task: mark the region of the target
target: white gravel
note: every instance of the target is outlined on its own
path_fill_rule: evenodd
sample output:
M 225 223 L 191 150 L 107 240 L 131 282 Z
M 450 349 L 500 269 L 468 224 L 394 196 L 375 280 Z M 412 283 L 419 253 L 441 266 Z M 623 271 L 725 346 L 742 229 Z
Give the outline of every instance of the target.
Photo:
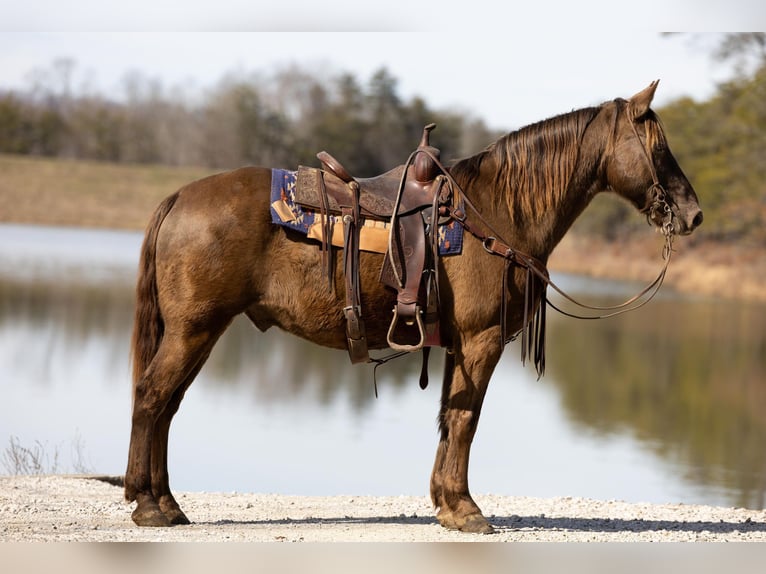
M 490 495 L 477 495 L 477 501 L 498 532 L 494 536 L 470 535 L 448 531 L 438 525 L 427 497 L 392 497 L 346 496 L 316 497 L 239 493 L 177 493 L 176 497 L 193 524 L 160 529 L 135 527 L 129 516 L 134 506 L 124 502 L 121 487 L 88 477 L 54 476 L 0 476 L 0 541 L 290 541 L 323 542 L 354 541 L 487 541 L 766 541 L 766 511 L 678 504 L 662 505 L 590 500 L 570 497 L 547 499 Z

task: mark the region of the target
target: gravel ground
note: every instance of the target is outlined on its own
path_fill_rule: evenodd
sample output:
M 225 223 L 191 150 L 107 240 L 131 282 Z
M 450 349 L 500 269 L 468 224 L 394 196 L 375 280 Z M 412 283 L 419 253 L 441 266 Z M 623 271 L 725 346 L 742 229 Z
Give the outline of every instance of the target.
M 133 506 L 124 502 L 121 487 L 90 477 L 52 476 L 0 476 L 0 541 L 172 541 L 345 542 L 518 541 L 554 542 L 571 541 L 766 541 L 766 511 L 678 504 L 663 505 L 602 501 L 568 497 L 547 499 L 490 495 L 479 495 L 477 501 L 498 532 L 494 536 L 470 535 L 445 530 L 436 523 L 430 501 L 425 497 L 401 496 L 397 497 L 345 496 L 316 497 L 239 493 L 177 493 L 176 497 L 193 524 L 159 529 L 135 527 L 130 518 Z

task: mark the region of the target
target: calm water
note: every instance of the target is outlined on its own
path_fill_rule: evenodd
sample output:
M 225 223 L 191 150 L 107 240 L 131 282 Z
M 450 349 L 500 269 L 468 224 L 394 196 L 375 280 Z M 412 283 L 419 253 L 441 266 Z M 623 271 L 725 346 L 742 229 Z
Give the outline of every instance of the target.
M 472 454 L 470 478 L 473 492 L 539 496 L 577 496 L 634 501 L 704 503 L 763 508 L 766 483 L 766 306 L 681 297 L 665 289 L 659 298 L 637 312 L 609 320 L 584 322 L 549 314 L 548 373 L 538 382 L 532 369 L 520 367 L 518 345 L 510 344 L 492 380 Z M 418 355 L 379 368 L 379 399 L 374 398 L 371 367 L 350 365 L 344 352 L 329 351 L 275 331 L 261 334 L 245 321 L 233 323 L 186 397 L 171 431 L 171 484 L 181 490 L 273 492 L 295 494 L 426 494 L 435 450 L 441 352 L 431 359 L 432 384 L 424 392 L 418 388 Z M 14 436 L 24 446 L 41 445 L 64 473 L 85 466 L 96 473 L 124 473 L 131 407 L 128 347 L 131 328 L 134 272 L 141 234 L 0 225 L 0 453 Z M 575 292 L 620 298 L 636 286 L 567 276 L 557 278 Z

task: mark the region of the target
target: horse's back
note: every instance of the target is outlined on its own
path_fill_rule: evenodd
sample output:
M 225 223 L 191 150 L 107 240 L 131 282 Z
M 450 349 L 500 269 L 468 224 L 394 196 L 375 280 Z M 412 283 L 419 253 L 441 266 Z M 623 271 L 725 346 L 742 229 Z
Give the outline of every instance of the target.
M 174 207 L 176 223 L 186 220 L 191 224 L 212 228 L 236 223 L 242 225 L 249 223 L 260 222 L 268 223 L 269 213 L 269 199 L 271 180 L 271 170 L 267 168 L 253 167 L 245 167 L 234 170 L 215 174 L 187 184 L 178 191 L 178 198 Z

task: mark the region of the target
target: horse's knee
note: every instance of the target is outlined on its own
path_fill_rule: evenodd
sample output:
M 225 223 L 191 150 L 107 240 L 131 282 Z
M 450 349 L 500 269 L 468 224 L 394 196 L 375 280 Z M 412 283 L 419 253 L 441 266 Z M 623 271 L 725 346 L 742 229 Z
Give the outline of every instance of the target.
M 455 431 L 459 431 L 472 428 L 475 424 L 475 420 L 478 418 L 478 414 L 472 410 L 461 408 L 455 408 L 447 411 L 445 415 L 445 422 L 453 435 Z

